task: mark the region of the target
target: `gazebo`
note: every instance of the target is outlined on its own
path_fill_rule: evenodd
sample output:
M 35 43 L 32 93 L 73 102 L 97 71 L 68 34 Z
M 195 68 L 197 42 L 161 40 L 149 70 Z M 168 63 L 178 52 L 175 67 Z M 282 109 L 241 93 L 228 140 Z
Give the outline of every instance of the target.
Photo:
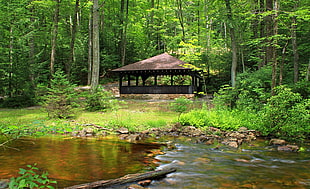
M 196 93 L 201 92 L 202 88 L 202 78 L 199 71 L 193 66 L 182 61 L 166 53 L 164 53 L 135 63 L 134 63 L 112 70 L 114 72 L 119 74 L 119 83 L 120 95 L 129 94 L 192 94 Z M 189 77 L 185 83 L 179 82 L 180 77 Z M 165 83 L 160 81 L 165 80 Z

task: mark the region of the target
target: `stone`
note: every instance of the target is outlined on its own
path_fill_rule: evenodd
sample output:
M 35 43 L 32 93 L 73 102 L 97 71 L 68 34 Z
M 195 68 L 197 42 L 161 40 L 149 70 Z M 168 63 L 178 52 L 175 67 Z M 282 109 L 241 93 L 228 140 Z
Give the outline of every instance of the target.
M 128 134 L 129 132 L 130 131 L 126 128 L 123 127 L 117 130 L 117 132 L 121 134 Z
M 237 130 L 240 132 L 244 132 L 248 131 L 248 128 L 244 127 L 241 127 Z
M 0 189 L 8 188 L 8 183 L 11 181 L 8 179 L 0 179 Z
M 141 140 L 141 138 L 139 134 L 131 134 L 133 135 L 128 135 L 127 137 L 127 141 L 131 142 L 135 142 L 139 140 Z
M 144 187 L 150 185 L 152 181 L 150 180 L 142 180 L 144 181 L 139 181 L 138 184 Z
M 144 189 L 144 187 L 140 185 L 134 184 L 133 184 L 128 187 L 126 188 L 129 189 Z
M 278 146 L 277 149 L 279 151 L 296 152 L 300 149 L 299 148 L 297 145 L 286 145 L 284 146 Z
M 238 146 L 239 146 L 237 142 L 231 141 L 232 142 L 228 142 L 227 145 L 234 148 L 238 148 Z
M 285 140 L 279 139 L 271 139 L 269 143 L 269 144 L 274 145 L 283 145 L 287 142 Z

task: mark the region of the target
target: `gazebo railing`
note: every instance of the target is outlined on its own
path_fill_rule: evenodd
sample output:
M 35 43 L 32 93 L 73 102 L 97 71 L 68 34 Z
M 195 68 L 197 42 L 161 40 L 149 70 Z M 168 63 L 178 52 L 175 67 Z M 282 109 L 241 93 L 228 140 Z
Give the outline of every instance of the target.
M 156 86 L 121 86 L 120 89 L 120 93 L 123 94 L 192 94 L 194 91 L 193 86 L 189 85 L 171 85 L 173 86 L 167 85 L 160 85 Z

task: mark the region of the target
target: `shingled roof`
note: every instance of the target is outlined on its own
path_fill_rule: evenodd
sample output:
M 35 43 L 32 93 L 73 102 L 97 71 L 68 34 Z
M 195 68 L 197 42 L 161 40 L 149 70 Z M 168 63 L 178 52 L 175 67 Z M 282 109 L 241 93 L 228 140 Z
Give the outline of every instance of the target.
M 163 53 L 163 54 L 158 55 L 141 61 L 124 66 L 123 67 L 112 70 L 112 71 L 117 72 L 128 71 L 157 70 L 190 70 L 190 68 L 183 67 L 182 65 L 183 65 L 186 63 L 172 56 L 167 53 Z

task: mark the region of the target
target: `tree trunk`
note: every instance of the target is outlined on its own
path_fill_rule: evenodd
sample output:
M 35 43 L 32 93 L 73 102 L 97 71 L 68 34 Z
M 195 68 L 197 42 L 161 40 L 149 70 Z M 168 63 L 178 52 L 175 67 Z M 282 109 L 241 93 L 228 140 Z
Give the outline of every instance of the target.
M 237 46 L 234 27 L 235 26 L 230 26 L 229 29 L 231 41 L 232 58 L 231 69 L 231 81 L 232 87 L 235 87 L 236 85 L 236 79 L 237 61 Z M 231 23 L 231 25 L 233 25 L 233 18 L 232 11 L 231 7 L 230 0 L 225 0 L 226 4 L 227 14 L 228 19 Z
M 121 29 L 120 33 L 121 37 L 120 46 L 121 64 L 123 67 L 125 64 L 126 57 L 126 53 L 127 35 L 127 28 L 128 22 L 129 0 L 122 0 L 121 3 Z
M 100 60 L 100 55 L 99 36 L 99 17 L 100 19 L 99 11 L 99 7 L 98 0 L 93 0 L 93 33 L 92 31 L 93 37 L 93 64 L 92 69 L 91 86 L 92 90 L 93 90 L 98 87 L 99 83 L 99 78 Z
M 93 53 L 93 48 L 92 39 L 93 41 L 92 33 L 93 29 L 92 24 L 92 9 L 91 9 L 89 17 L 88 30 L 88 76 L 87 85 L 91 85 L 92 73 L 93 60 L 93 56 L 92 51 Z
M 104 188 L 116 186 L 128 183 L 149 179 L 156 179 L 161 178 L 168 174 L 176 171 L 176 169 L 174 168 L 169 168 L 167 169 L 166 169 L 144 173 L 127 175 L 123 177 L 116 179 L 109 180 L 105 180 L 89 183 L 73 186 L 65 188 L 66 189 L 87 189 Z
M 184 20 L 183 11 L 182 0 L 177 0 L 178 11 L 178 15 L 177 13 L 179 19 L 180 25 L 182 29 L 182 41 L 185 42 L 185 31 Z
M 275 39 L 272 39 L 272 44 L 271 42 L 272 50 L 272 85 L 271 87 L 272 91 L 272 95 L 274 95 L 274 88 L 276 87 L 277 83 L 277 66 L 278 68 L 277 61 L 277 47 L 276 49 L 277 43 L 277 39 L 273 38 Z M 278 25 L 277 16 L 278 18 L 279 5 L 278 0 L 274 0 L 273 8 L 274 12 L 273 17 L 272 15 L 273 24 L 273 28 L 272 33 L 273 31 L 273 36 L 276 36 L 278 33 Z
M 55 70 L 54 69 L 55 61 L 56 51 L 56 47 L 58 31 L 59 15 L 60 1 L 62 0 L 55 0 L 56 2 L 56 4 L 54 14 L 53 27 L 52 34 L 51 47 L 50 64 L 50 71 L 51 75 L 54 74 Z
M 13 95 L 13 46 L 14 42 L 13 31 L 13 27 L 11 24 L 10 29 L 10 34 L 9 51 L 9 66 L 10 64 L 9 71 L 9 97 L 12 97 Z
M 307 72 L 306 75 L 306 81 L 309 81 L 310 69 L 310 59 L 309 59 Z
M 67 63 L 66 64 L 66 72 L 68 76 L 68 78 L 70 78 L 71 72 L 72 64 L 74 64 L 75 60 L 75 44 L 77 29 L 77 23 L 79 8 L 79 0 L 76 0 L 75 2 L 75 6 L 74 17 L 73 17 L 71 33 L 70 50 L 69 59 Z
M 282 85 L 283 79 L 283 75 L 285 60 L 286 54 L 286 50 L 288 43 L 288 41 L 283 48 L 282 51 L 282 59 L 280 64 L 279 79 L 279 85 Z
M 294 83 L 298 82 L 299 78 L 299 57 L 297 45 L 296 34 L 296 24 L 297 26 L 296 16 L 293 16 L 292 21 L 292 31 L 291 35 L 292 39 L 292 47 L 294 58 L 293 60 L 294 64 Z

